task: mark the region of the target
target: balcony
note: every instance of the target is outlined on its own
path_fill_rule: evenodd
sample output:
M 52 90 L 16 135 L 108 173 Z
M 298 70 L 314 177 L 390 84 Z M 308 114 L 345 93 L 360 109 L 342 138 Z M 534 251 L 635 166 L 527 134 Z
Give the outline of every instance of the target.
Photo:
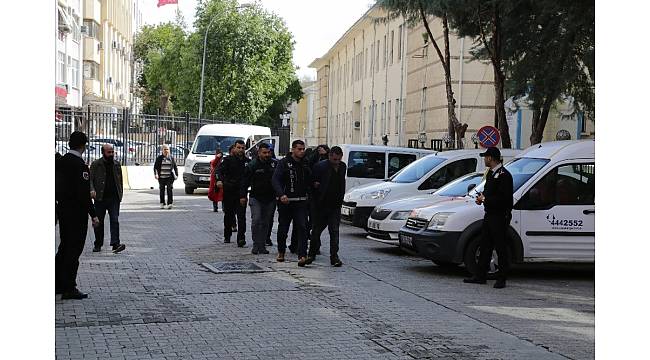
M 84 95 L 88 96 L 88 95 L 100 98 L 102 94 L 101 91 L 101 84 L 99 80 L 93 79 L 84 79 L 83 83 Z
M 91 19 L 95 21 L 101 25 L 101 2 L 98 0 L 84 0 L 84 19 Z

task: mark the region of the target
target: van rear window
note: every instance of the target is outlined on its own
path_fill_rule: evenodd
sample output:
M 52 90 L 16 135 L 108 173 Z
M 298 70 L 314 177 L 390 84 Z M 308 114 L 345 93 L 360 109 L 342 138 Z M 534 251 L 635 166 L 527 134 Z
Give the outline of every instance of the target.
M 350 151 L 348 159 L 348 166 L 347 177 L 379 179 L 384 179 L 385 173 L 385 152 L 358 151 Z

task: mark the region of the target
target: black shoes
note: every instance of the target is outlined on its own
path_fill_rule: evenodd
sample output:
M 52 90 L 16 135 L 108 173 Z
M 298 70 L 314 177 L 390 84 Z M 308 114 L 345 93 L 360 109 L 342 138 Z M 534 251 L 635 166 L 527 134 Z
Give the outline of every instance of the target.
M 224 243 L 226 243 L 226 244 L 231 242 L 230 238 L 224 238 Z
M 504 279 L 498 279 L 495 283 L 493 287 L 497 289 L 501 289 L 506 287 L 506 280 Z
M 101 251 L 101 247 L 99 247 L 95 246 L 92 251 L 95 252 L 99 252 Z
M 473 277 L 464 279 L 463 281 L 464 283 L 481 284 L 486 284 L 486 280 L 485 278 L 481 278 L 474 276 Z
M 335 267 L 341 267 L 343 264 L 341 260 L 337 257 L 330 259 L 331 265 Z
M 237 242 L 237 246 L 241 248 L 245 246 L 246 243 L 245 240 L 241 241 L 243 240 L 238 240 Z
M 272 239 L 267 239 L 266 242 L 266 246 L 273 246 L 273 244 L 271 240 Z
M 120 244 L 112 247 L 113 254 L 114 253 L 118 253 L 124 250 L 125 249 L 125 245 L 124 244 Z
M 305 257 L 300 257 L 298 262 L 298 266 L 301 267 L 305 267 L 305 266 L 307 263 L 307 258 Z
M 67 292 L 63 292 L 61 299 L 64 300 L 73 299 L 78 300 L 88 298 L 88 294 L 80 292 L 79 290 L 75 288 L 71 291 Z
M 265 249 L 259 249 L 261 250 L 255 249 L 254 248 L 251 252 L 251 253 L 256 255 L 261 254 L 269 254 L 269 251 Z
M 316 256 L 314 255 L 309 255 L 306 259 L 305 264 L 309 265 L 310 264 L 315 260 Z

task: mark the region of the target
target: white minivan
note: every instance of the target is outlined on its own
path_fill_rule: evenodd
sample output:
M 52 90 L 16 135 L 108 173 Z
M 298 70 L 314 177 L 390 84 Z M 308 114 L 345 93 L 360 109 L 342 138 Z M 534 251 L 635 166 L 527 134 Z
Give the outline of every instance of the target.
M 372 145 L 342 144 L 344 145 L 338 145 L 342 148 L 343 156 L 342 160 L 347 164 L 346 181 L 346 191 L 357 186 L 380 182 L 392 176 L 400 170 L 421 157 L 434 153 L 435 152 L 431 150 L 401 147 L 395 147 Z
M 594 262 L 595 252 L 595 140 L 590 140 L 573 141 L 559 141 L 533 145 L 504 166 L 513 176 L 513 202 L 512 218 L 508 232 L 513 263 L 537 261 L 568 262 Z M 462 201 L 440 203 L 432 206 L 414 209 L 399 233 L 400 248 L 412 251 L 441 265 L 455 265 L 464 263 L 470 272 L 475 273 L 479 251 L 480 230 L 484 213 L 483 206 L 476 205 L 474 199 L 476 193 L 481 192 L 484 186 L 484 182 L 474 188 Z M 490 270 L 495 272 L 498 267 L 498 259 L 494 253 Z
M 357 227 L 367 228 L 367 221 L 374 207 L 387 202 L 421 194 L 429 194 L 448 183 L 464 175 L 475 172 L 483 172 L 485 169 L 484 160 L 478 155 L 485 150 L 479 149 L 467 149 L 435 152 L 412 163 L 385 181 L 353 188 L 345 194 L 341 214 L 342 221 Z M 520 150 L 504 149 L 500 152 L 505 161 L 512 159 Z
M 196 188 L 205 188 L 209 187 L 210 175 L 210 161 L 214 159 L 216 148 L 219 147 L 226 155 L 229 147 L 237 140 L 243 140 L 246 144 L 247 149 L 266 138 L 271 138 L 271 131 L 269 127 L 265 127 L 252 125 L 232 124 L 211 124 L 202 126 L 199 130 L 193 143 L 190 151 L 185 160 L 185 169 L 183 175 L 183 179 L 185 186 L 185 194 L 192 194 Z

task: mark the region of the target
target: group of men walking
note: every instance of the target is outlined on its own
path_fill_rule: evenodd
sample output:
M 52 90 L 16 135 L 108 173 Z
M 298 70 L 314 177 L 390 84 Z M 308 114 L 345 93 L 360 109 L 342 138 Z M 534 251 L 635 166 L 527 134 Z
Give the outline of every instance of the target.
M 277 262 L 284 262 L 286 258 L 287 240 L 290 226 L 293 226 L 290 250 L 297 253 L 299 258 L 298 265 L 302 267 L 313 262 L 320 251 L 320 235 L 327 226 L 330 234 L 330 261 L 333 266 L 342 266 L 338 253 L 340 210 L 345 190 L 345 174 L 347 167 L 341 160 L 343 155 L 342 149 L 337 146 L 328 151 L 327 146 L 319 146 L 317 154 L 311 159 L 305 159 L 305 143 L 296 139 L 292 144 L 291 153 L 279 161 L 273 158 L 270 146 L 265 143 L 258 144 L 256 157 L 249 161 L 244 155 L 244 141 L 238 140 L 231 149 L 230 156 L 224 158 L 214 172 L 216 187 L 214 191 L 223 191 L 224 227 L 224 243 L 230 243 L 236 217 L 237 225 L 237 243 L 239 247 L 245 246 L 246 214 L 246 204 L 251 208 L 251 227 L 253 243 L 252 254 L 269 254 L 266 245 L 270 245 L 270 235 L 276 209 L 278 213 L 277 245 L 278 249 Z

